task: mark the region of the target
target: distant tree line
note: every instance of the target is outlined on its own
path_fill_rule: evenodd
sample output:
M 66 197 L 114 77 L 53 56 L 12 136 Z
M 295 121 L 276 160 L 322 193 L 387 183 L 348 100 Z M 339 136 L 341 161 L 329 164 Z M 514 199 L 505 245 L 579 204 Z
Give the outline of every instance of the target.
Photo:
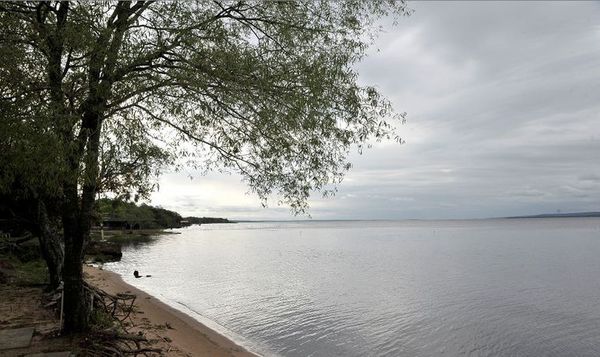
M 222 223 L 235 223 L 225 218 L 205 217 L 185 217 L 183 221 L 187 221 L 185 225 L 201 224 Z
M 183 218 L 179 213 L 169 210 L 145 204 L 138 205 L 133 202 L 129 202 L 118 199 L 101 198 L 97 202 L 97 211 L 96 224 L 103 222 L 118 221 L 127 222 L 131 224 L 139 224 L 139 227 L 145 229 L 157 229 L 178 228 L 195 224 L 226 223 L 232 223 L 227 219 L 223 218 L 205 217 L 187 217 Z

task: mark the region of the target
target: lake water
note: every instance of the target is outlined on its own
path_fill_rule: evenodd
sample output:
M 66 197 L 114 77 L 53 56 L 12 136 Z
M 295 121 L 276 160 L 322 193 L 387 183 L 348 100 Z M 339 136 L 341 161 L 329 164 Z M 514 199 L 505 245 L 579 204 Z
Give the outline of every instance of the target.
M 564 218 L 560 219 L 509 219 L 462 221 L 386 221 L 251 223 L 196 226 L 178 230 L 182 234 L 163 236 L 151 243 L 125 248 L 122 262 L 107 264 L 106 268 L 122 274 L 125 280 L 227 335 L 253 351 L 271 356 L 600 356 L 600 218 Z M 153 274 L 151 278 L 133 279 L 132 270 Z

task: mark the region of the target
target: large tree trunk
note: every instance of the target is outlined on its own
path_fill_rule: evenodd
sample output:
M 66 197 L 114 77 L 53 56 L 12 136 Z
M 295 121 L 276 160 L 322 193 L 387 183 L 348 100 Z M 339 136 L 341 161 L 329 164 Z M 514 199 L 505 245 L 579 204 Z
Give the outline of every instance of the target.
M 63 331 L 67 333 L 86 331 L 89 327 L 89 309 L 83 287 L 83 275 L 82 262 L 80 256 L 79 242 L 83 240 L 81 236 L 77 236 L 69 235 L 69 238 L 65 239 L 65 258 L 63 271 L 64 287 L 64 322 Z
M 99 146 L 102 122 L 101 115 L 105 102 L 102 98 L 96 97 L 88 101 L 88 106 L 83 118 L 84 125 L 81 129 L 87 137 L 84 160 L 85 166 L 81 197 L 79 198 L 77 180 L 65 183 L 63 188 L 65 196 L 65 203 L 63 209 L 63 223 L 65 246 L 65 257 L 63 274 L 64 286 L 65 319 L 64 332 L 79 332 L 86 331 L 89 327 L 89 315 L 90 311 L 83 287 L 83 272 L 82 268 L 85 246 L 89 238 L 97 185 L 98 174 Z M 75 171 L 78 167 L 72 166 Z
M 62 273 L 64 254 L 64 249 L 61 243 L 61 239 L 58 235 L 52 228 L 46 207 L 46 206 L 42 200 L 38 200 L 37 218 L 38 228 L 37 236 L 38 236 L 42 256 L 46 262 L 48 268 L 50 284 L 48 289 L 53 290 L 58 288 L 62 279 Z
M 87 330 L 89 326 L 89 313 L 83 288 L 83 274 L 82 265 L 84 241 L 84 237 L 80 228 L 80 217 L 79 200 L 76 182 L 64 184 L 64 189 L 65 199 L 63 207 L 63 224 L 65 248 L 64 265 L 63 270 L 64 292 L 64 331 L 68 333 L 73 332 L 82 332 Z

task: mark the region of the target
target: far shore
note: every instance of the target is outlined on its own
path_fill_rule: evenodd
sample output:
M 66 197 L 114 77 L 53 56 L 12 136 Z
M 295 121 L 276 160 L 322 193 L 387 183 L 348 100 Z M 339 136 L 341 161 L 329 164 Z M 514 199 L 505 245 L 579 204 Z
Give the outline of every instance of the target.
M 243 357 L 256 355 L 246 350 L 229 339 L 204 325 L 193 318 L 169 306 L 150 295 L 124 282 L 118 274 L 89 266 L 84 266 L 84 271 L 89 282 L 101 289 L 113 295 L 126 292 L 137 295 L 136 304 L 137 309 L 133 317 L 135 327 L 134 331 L 140 331 L 160 341 L 167 356 L 232 356 Z

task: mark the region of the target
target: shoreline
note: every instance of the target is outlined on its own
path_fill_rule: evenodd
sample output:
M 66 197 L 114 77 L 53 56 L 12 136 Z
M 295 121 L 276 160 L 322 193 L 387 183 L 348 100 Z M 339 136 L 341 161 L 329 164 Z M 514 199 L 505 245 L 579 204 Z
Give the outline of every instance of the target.
M 127 292 L 137 295 L 135 303 L 137 308 L 133 318 L 134 330 L 141 331 L 153 338 L 159 340 L 164 347 L 167 356 L 220 356 L 253 357 L 259 356 L 240 346 L 225 336 L 208 327 L 190 316 L 168 305 L 151 295 L 127 283 L 116 273 L 89 266 L 84 265 L 84 273 L 88 282 L 112 294 Z

